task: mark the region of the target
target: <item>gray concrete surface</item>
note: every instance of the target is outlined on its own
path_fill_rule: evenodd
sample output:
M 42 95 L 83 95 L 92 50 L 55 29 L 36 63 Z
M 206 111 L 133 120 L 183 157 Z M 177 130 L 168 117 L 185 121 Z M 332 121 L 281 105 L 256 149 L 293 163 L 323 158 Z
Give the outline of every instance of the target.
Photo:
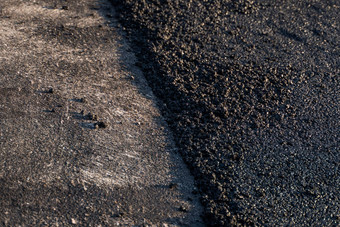
M 57 226 L 80 225 L 93 226 L 132 225 L 153 224 L 158 226 L 179 225 L 199 226 L 201 209 L 196 196 L 191 193 L 195 190 L 193 180 L 178 154 L 172 141 L 172 137 L 156 106 L 157 101 L 147 84 L 140 70 L 134 65 L 135 58 L 127 43 L 121 37 L 109 5 L 104 1 L 98 2 L 94 0 L 65 1 L 51 0 L 45 1 L 4 0 L 0 1 L 0 226 L 35 226 L 40 225 Z

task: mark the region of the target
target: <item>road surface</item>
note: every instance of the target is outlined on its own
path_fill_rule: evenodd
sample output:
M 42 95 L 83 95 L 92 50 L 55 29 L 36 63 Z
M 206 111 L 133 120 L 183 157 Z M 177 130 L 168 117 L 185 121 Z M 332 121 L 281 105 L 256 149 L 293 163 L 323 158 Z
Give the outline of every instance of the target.
M 340 222 L 340 139 L 340 41 L 340 3 L 336 0 L 295 1 L 289 0 L 270 1 L 232 0 L 173 0 L 111 0 L 117 11 L 131 41 L 145 75 L 154 92 L 163 103 L 162 112 L 174 133 L 177 146 L 196 179 L 204 206 L 206 224 L 214 226 L 246 225 L 267 226 L 338 226 Z
M 135 66 L 135 57 L 126 41 L 122 38 L 120 29 L 114 19 L 112 8 L 106 1 L 85 0 L 73 1 L 44 0 L 27 1 L 1 0 L 0 5 L 0 226 L 114 226 L 151 225 L 164 226 L 201 225 L 200 215 L 201 210 L 195 190 L 193 179 L 178 153 L 167 125 L 157 107 L 157 100 L 148 86 L 139 68 Z

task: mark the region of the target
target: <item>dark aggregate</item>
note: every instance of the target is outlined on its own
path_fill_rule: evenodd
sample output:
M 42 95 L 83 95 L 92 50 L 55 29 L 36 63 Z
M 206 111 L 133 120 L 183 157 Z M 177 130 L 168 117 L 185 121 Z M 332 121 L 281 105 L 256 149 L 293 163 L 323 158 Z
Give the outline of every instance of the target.
M 103 122 L 99 122 L 95 123 L 99 128 L 106 128 L 106 124 Z
M 339 112 L 340 95 L 339 91 L 340 51 L 339 38 L 340 2 L 335 0 L 280 0 L 276 1 L 226 0 L 111 0 L 116 9 L 128 37 L 134 45 L 139 61 L 136 65 L 142 67 L 151 87 L 160 100 L 160 106 L 167 121 L 174 133 L 176 142 L 182 155 L 195 177 L 205 210 L 205 223 L 212 226 L 253 225 L 275 226 L 280 225 L 315 226 L 336 226 L 340 224 L 339 217 L 340 213 L 339 140 L 340 135 Z

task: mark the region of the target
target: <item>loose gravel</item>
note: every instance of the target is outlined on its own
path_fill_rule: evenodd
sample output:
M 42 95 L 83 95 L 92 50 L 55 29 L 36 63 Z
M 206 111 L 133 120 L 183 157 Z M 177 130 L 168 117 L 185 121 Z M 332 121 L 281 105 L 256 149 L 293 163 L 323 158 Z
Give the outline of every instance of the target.
M 218 226 L 241 225 L 262 225 L 335 226 L 340 224 L 340 213 L 339 140 L 340 136 L 339 111 L 340 98 L 339 87 L 340 55 L 339 46 L 339 1 L 333 0 L 295 1 L 207 0 L 111 0 L 116 9 L 128 37 L 135 45 L 135 51 L 139 59 L 138 66 L 142 67 L 149 83 L 160 100 L 162 111 L 174 133 L 177 145 L 195 177 L 205 208 L 205 220 L 207 225 Z

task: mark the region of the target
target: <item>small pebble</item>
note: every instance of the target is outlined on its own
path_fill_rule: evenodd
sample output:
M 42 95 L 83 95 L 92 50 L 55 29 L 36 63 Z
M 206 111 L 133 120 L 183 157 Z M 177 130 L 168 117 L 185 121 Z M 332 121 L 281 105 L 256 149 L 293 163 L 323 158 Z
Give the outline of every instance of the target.
M 93 115 L 92 113 L 88 113 L 87 118 L 90 120 L 97 121 L 98 119 L 97 115 Z
M 71 221 L 72 224 L 74 225 L 78 224 L 78 223 L 77 219 L 72 218 Z
M 99 128 L 106 128 L 106 124 L 103 122 L 97 122 L 99 123 L 95 123 L 97 124 Z
M 184 206 L 183 205 L 179 207 L 179 211 L 184 212 L 188 212 L 188 209 Z
M 173 190 L 173 189 L 177 189 L 178 188 L 178 184 L 176 183 L 170 183 L 169 186 L 169 188 Z

